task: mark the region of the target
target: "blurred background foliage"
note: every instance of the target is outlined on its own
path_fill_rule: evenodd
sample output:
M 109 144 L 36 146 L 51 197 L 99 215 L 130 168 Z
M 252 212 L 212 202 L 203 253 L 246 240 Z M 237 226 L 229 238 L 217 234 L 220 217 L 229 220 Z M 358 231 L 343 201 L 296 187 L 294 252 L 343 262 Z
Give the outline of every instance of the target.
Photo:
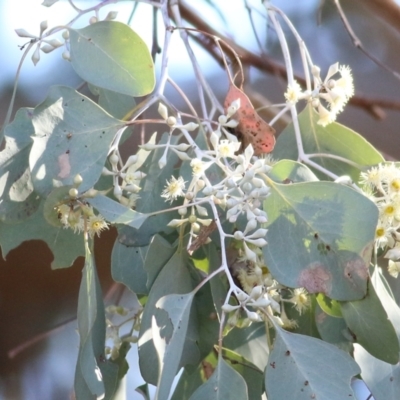
M 83 262 L 79 259 L 70 269 L 51 271 L 52 254 L 42 242 L 33 241 L 24 244 L 9 254 L 6 261 L 0 258 L 0 399 L 34 400 L 39 399 L 70 399 L 71 395 L 78 342 L 74 317 Z M 376 64 L 354 45 L 343 24 L 333 0 L 303 0 L 299 2 L 277 0 L 272 2 L 284 11 L 302 36 L 315 62 L 324 71 L 336 61 L 351 67 L 354 75 L 356 97 L 340 116 L 339 121 L 360 133 L 389 159 L 399 159 L 400 151 L 400 6 L 390 0 L 342 0 L 341 5 L 353 30 L 367 52 L 388 67 L 389 71 Z M 180 0 L 187 24 L 205 30 L 212 29 L 238 45 L 237 50 L 246 69 L 246 91 L 257 106 L 282 102 L 286 84 L 280 50 L 274 32 L 267 28 L 264 19 L 255 17 L 254 22 L 260 35 L 262 53 L 253 35 L 244 0 L 198 0 L 194 2 Z M 0 121 L 4 121 L 21 52 L 18 47 L 24 44 L 24 40 L 15 36 L 14 29 L 22 28 L 37 34 L 41 20 L 48 19 L 50 27 L 71 20 L 74 14 L 67 1 L 62 1 L 49 8 L 42 7 L 39 0 L 16 0 L 0 2 Z M 42 61 L 34 68 L 29 58 L 23 66 L 14 111 L 21 107 L 32 107 L 43 100 L 50 86 L 55 83 L 78 87 L 81 83 L 70 65 L 61 58 L 61 51 L 56 51 L 48 55 L 42 54 Z M 103 289 L 109 301 L 128 301 L 128 295 L 112 282 L 109 269 L 110 254 L 116 233 L 112 230 L 103 234 L 97 245 L 96 257 Z M 201 45 L 193 47 L 204 72 L 222 101 L 228 86 L 226 74 L 217 61 Z M 171 62 L 171 71 L 177 82 L 196 106 L 195 77 L 178 44 Z M 132 18 L 131 25 L 151 47 L 152 12 L 148 6 L 140 4 Z M 143 382 L 135 365 L 137 361 L 134 348 L 129 357 L 131 367 L 126 384 L 130 393 Z M 109 10 L 119 10 L 119 20 L 127 22 L 132 9 L 132 3 L 125 1 L 111 6 L 102 12 L 103 19 Z M 168 94 L 181 109 L 185 106 L 172 88 Z M 396 297 L 400 302 L 400 285 L 389 276 Z M 301 74 L 299 54 L 293 51 L 294 67 Z M 135 146 L 143 132 L 137 131 L 127 146 Z M 91 1 L 75 1 L 79 7 L 84 8 L 96 3 Z M 276 126 L 278 135 L 288 121 L 282 120 Z M 88 15 L 76 26 L 80 27 L 88 25 Z M 129 399 L 143 398 L 138 394 L 130 394 Z M 298 46 L 292 37 L 292 50 Z M 153 132 L 150 128 L 144 133 L 148 135 Z

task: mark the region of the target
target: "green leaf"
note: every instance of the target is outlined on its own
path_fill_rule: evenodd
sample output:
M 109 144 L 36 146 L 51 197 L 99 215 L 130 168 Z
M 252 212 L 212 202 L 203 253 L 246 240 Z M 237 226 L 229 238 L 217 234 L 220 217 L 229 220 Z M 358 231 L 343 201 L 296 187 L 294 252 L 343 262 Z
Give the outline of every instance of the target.
M 352 343 L 353 339 L 345 321 L 343 318 L 334 317 L 324 312 L 317 303 L 315 314 L 315 319 L 317 328 L 320 336 L 322 340 L 335 345 L 344 351 L 348 352 L 352 351 L 353 346 Z
M 139 229 L 129 230 L 130 234 L 128 235 L 129 243 L 134 243 L 138 246 L 148 245 L 152 237 L 156 234 L 162 232 L 170 233 L 176 231 L 166 225 L 176 216 L 178 212 L 170 213 L 166 212 L 160 213 L 161 211 L 177 205 L 178 201 L 169 205 L 161 195 L 167 180 L 170 180 L 174 172 L 174 167 L 178 160 L 176 154 L 172 152 L 168 152 L 167 165 L 160 169 L 158 162 L 163 155 L 164 149 L 158 148 L 150 153 L 145 161 L 141 170 L 148 174 L 141 182 L 142 189 L 140 193 L 140 197 L 136 203 L 136 211 L 145 214 L 149 214 L 156 211 L 157 215 L 149 217 Z M 177 138 L 166 133 L 160 139 L 159 144 L 164 144 L 169 140 L 172 145 L 177 143 Z
M 213 347 L 218 340 L 219 330 L 219 321 L 216 312 L 216 307 L 213 300 L 212 291 L 210 283 L 209 281 L 196 293 L 192 310 L 196 317 L 197 321 L 197 328 L 198 336 L 197 345 L 200 351 L 200 357 L 201 359 L 207 356 L 212 351 Z M 201 282 L 204 278 L 199 272 L 198 276 L 198 280 L 193 284 L 194 286 Z M 218 280 L 218 277 L 213 278 Z
M 224 339 L 224 347 L 229 349 L 240 355 L 253 364 L 263 372 L 268 362 L 269 350 L 266 336 L 265 323 L 252 323 L 249 327 L 243 328 L 234 327 Z
M 220 356 L 215 370 L 211 377 L 203 385 L 198 388 L 190 398 L 190 400 L 248 400 L 248 396 L 246 383 L 243 377 L 224 361 L 224 359 Z
M 150 290 L 163 266 L 167 263 L 174 253 L 175 249 L 169 242 L 159 235 L 155 235 L 150 242 L 149 250 L 146 255 L 144 263 L 144 268 L 147 273 L 147 278 L 146 287 Z
M 329 158 L 313 157 L 312 160 L 323 167 L 339 176 L 344 175 L 349 175 L 355 183 L 358 181 L 361 169 L 384 161 L 382 155 L 367 141 L 360 135 L 347 127 L 335 122 L 323 127 L 317 124 L 319 118 L 317 113 L 313 109 L 310 104 L 299 114 L 299 123 L 304 150 L 306 154 L 324 153 L 339 156 L 347 159 L 359 165 L 359 168 L 340 161 Z M 298 160 L 298 154 L 296 140 L 292 123 L 279 135 L 273 153 L 273 157 L 277 159 L 287 159 Z
M 159 299 L 169 294 L 183 294 L 191 292 L 192 288 L 191 276 L 187 266 L 187 257 L 183 254 L 176 252 L 162 268 L 151 288 L 147 302 L 143 313 L 138 343 L 139 349 L 139 364 L 142 376 L 147 383 L 157 384 L 158 380 L 159 363 L 157 353 L 153 343 L 152 318 L 155 317 L 157 325 L 162 327 L 163 338 L 170 338 L 173 331 L 172 325 L 166 312 L 156 307 L 156 305 Z M 199 362 L 199 351 L 195 342 L 198 337 L 192 337 L 193 333 L 195 321 L 191 319 L 189 325 L 189 330 L 185 339 L 183 356 L 187 358 L 181 360 L 180 366 L 186 365 L 190 360 L 193 364 Z
M 293 183 L 314 181 L 318 181 L 318 179 L 312 171 L 305 165 L 295 161 L 289 160 L 282 160 L 273 165 L 272 169 L 268 172 L 268 176 L 276 182 L 281 183 Z
M 87 244 L 85 254 L 85 265 L 82 274 L 82 279 L 79 292 L 77 317 L 80 340 L 80 344 L 77 365 L 76 375 L 81 374 L 83 380 L 91 394 L 101 398 L 105 393 L 105 389 L 98 361 L 100 357 L 104 357 L 105 329 L 105 317 L 100 284 L 98 280 L 95 264 L 94 257 Z M 80 386 L 75 391 L 79 393 Z M 78 384 L 83 382 L 78 379 Z
M 276 326 L 276 338 L 268 362 L 266 370 L 265 384 L 268 400 L 297 399 L 313 399 L 325 400 L 354 398 L 354 394 L 351 388 L 350 383 L 353 376 L 359 374 L 359 368 L 352 358 L 346 353 L 332 345 L 315 338 L 287 332 Z
M 77 74 L 84 80 L 96 86 L 130 96 L 143 96 L 148 94 L 153 90 L 155 83 L 154 67 L 150 52 L 142 39 L 128 25 L 114 21 L 101 21 L 81 29 L 70 29 L 70 40 L 71 62 Z
M 97 194 L 94 198 L 87 198 L 86 201 L 99 211 L 104 218 L 111 223 L 118 224 L 124 224 L 134 228 L 139 229 L 144 222 L 147 218 L 147 216 L 143 214 L 133 210 L 123 205 L 118 202 L 113 200 L 108 197 L 101 194 Z
M 246 383 L 248 394 L 248 399 L 261 399 L 264 391 L 264 369 L 260 370 L 246 359 L 238 354 L 230 350 L 223 348 L 222 351 L 222 355 L 225 361 L 229 363 L 229 365 L 243 377 Z
M 136 388 L 135 391 L 142 395 L 144 400 L 151 400 L 151 397 L 149 391 L 149 387 L 147 383 Z
M 374 203 L 360 193 L 348 187 L 330 182 L 311 182 L 286 185 L 278 184 L 270 181 L 271 194 L 264 203 L 264 209 L 268 214 L 267 233 L 266 238 L 269 244 L 263 248 L 265 261 L 272 274 L 277 281 L 289 287 L 304 287 L 311 293 L 321 292 L 336 300 L 353 300 L 362 298 L 365 294 L 368 275 L 368 268 L 372 251 L 378 214 L 378 210 Z
M 286 315 L 288 318 L 295 321 L 297 325 L 290 331 L 297 333 L 318 338 L 320 337 L 315 321 L 315 310 L 317 303 L 314 295 L 310 295 L 310 305 L 304 310 L 302 310 L 301 315 L 293 304 L 288 303 L 284 304 Z
M 32 121 L 35 130 L 34 141 L 29 159 L 34 187 L 37 192 L 45 197 L 54 187 L 54 181 L 60 185 L 72 185 L 76 174 L 82 175 L 83 182 L 78 189 L 81 193 L 93 187 L 98 180 L 104 166 L 110 145 L 118 129 L 122 128 L 123 122 L 116 119 L 107 114 L 91 100 L 70 88 L 53 86 L 50 90 L 46 100 L 35 108 Z
M 190 312 L 195 292 L 191 292 L 185 295 L 171 294 L 163 297 L 156 302 L 156 307 L 166 311 L 173 328 L 171 335 L 166 344 L 164 339 L 158 340 L 154 339 L 154 343 L 158 354 L 160 365 L 160 373 L 157 387 L 156 398 L 159 400 L 168 400 L 172 384 L 178 369 L 183 349 L 189 321 Z M 155 325 L 152 329 L 160 330 L 160 326 Z M 155 337 L 153 331 L 153 337 Z
M 148 295 L 148 290 L 146 286 L 147 278 L 147 274 L 143 267 L 146 254 L 148 250 L 149 246 L 139 247 L 129 247 L 121 243 L 116 239 L 112 252 L 111 259 L 111 270 L 114 281 L 123 283 L 126 286 L 134 293 Z
M 335 300 L 333 300 L 323 294 L 324 293 L 319 293 L 316 297 L 318 303 L 322 310 L 327 314 L 331 316 L 341 318 L 342 316 L 340 303 Z
M 224 304 L 228 290 L 228 283 L 225 276 L 219 274 L 210 280 L 210 286 L 212 295 L 212 299 L 217 313 L 220 321 L 222 317 L 222 305 Z M 221 262 L 217 247 L 213 241 L 207 246 L 206 250 L 208 254 L 208 258 L 210 266 L 209 269 L 209 273 L 213 272 L 219 268 Z
M 38 194 L 34 192 L 28 160 L 32 145 L 31 135 L 33 135 L 34 131 L 32 123 L 32 109 L 25 108 L 18 111 L 13 122 L 5 128 L 5 148 L 0 154 L 0 188 L 1 197 L 0 208 L 0 221 L 7 223 L 18 223 L 29 217 L 38 209 L 40 201 Z
M 377 295 L 381 301 L 382 305 L 386 312 L 396 332 L 397 336 L 400 342 L 400 308 L 396 302 L 391 291 L 390 287 L 383 274 L 380 268 L 376 267 L 372 276 L 371 281 L 373 285 Z
M 368 286 L 368 292 L 366 297 L 361 300 L 341 303 L 343 317 L 349 328 L 353 333 L 355 341 L 364 347 L 373 356 L 381 360 L 391 364 L 396 364 L 399 360 L 399 341 L 396 332 L 385 311 L 380 300 L 375 291 L 374 286 L 370 283 Z
M 124 120 L 127 115 L 130 114 L 136 105 L 135 98 L 124 94 L 109 90 L 93 86 L 89 84 L 89 88 L 93 94 L 99 96 L 98 103 L 104 110 L 117 119 Z
M 400 391 L 400 364 L 392 365 L 374 357 L 361 346 L 356 344 L 354 351 L 354 357 L 361 368 L 361 375 L 372 394 L 374 400 L 398 400 Z
M 42 201 L 38 210 L 29 218 L 18 224 L 0 224 L 0 240 L 3 257 L 6 257 L 9 251 L 15 248 L 25 241 L 36 239 L 46 242 L 53 254 L 54 258 L 51 266 L 54 269 L 69 267 L 78 256 L 84 255 L 83 236 L 75 233 L 70 229 L 66 229 L 59 227 L 57 228 L 48 224 L 43 214 L 43 205 L 44 201 Z
M 46 198 L 44 202 L 43 213 L 46 220 L 49 224 L 53 226 L 58 228 L 63 227 L 62 223 L 58 217 L 57 207 L 63 204 L 68 204 L 70 201 L 69 190 L 74 187 L 71 185 L 67 185 L 69 186 L 64 186 L 58 187 L 51 191 L 49 195 Z
M 198 387 L 204 383 L 204 380 L 202 376 L 203 366 L 207 361 L 203 361 L 193 372 L 193 367 L 189 366 L 185 367 L 180 377 L 176 387 L 170 400 L 176 400 L 189 399 L 190 397 Z

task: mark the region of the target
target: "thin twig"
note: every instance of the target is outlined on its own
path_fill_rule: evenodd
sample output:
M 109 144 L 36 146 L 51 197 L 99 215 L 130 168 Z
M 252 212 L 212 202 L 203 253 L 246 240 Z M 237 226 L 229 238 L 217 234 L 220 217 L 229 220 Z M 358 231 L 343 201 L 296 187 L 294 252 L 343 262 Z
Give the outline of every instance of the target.
M 400 79 L 400 74 L 389 67 L 388 66 L 366 50 L 361 41 L 356 35 L 353 30 L 340 4 L 339 0 L 333 0 L 334 3 L 337 9 L 344 26 L 350 37 L 353 42 L 354 46 L 360 50 L 370 59 L 376 64 L 387 71 L 393 75 L 398 79 Z

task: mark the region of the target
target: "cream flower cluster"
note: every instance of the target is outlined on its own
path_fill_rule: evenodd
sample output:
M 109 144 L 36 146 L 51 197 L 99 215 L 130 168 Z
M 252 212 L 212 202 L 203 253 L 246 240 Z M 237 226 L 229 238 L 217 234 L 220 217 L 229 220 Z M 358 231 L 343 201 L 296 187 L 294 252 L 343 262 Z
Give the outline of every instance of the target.
M 173 219 L 167 225 L 181 229 L 187 225 L 189 233 L 188 250 L 200 234 L 201 230 L 210 226 L 213 221 L 228 221 L 237 225 L 237 230 L 233 232 L 222 232 L 222 224 L 218 225 L 221 240 L 230 239 L 238 249 L 238 260 L 248 266 L 242 269 L 238 277 L 244 290 L 232 286 L 230 293 L 234 295 L 239 304 L 234 305 L 226 303 L 223 308 L 226 313 L 230 313 L 229 323 L 234 324 L 240 320 L 239 316 L 243 316 L 241 323 L 264 320 L 266 312 L 284 327 L 294 327 L 295 323 L 286 318 L 285 313 L 281 314 L 281 305 L 282 299 L 277 289 L 279 285 L 272 278 L 264 264 L 261 248 L 267 244 L 266 238 L 267 230 L 263 226 L 267 221 L 267 215 L 263 208 L 263 202 L 271 192 L 267 183 L 266 174 L 271 168 L 271 158 L 256 158 L 250 144 L 241 155 L 237 153 L 241 145 L 236 136 L 228 130 L 237 126 L 237 121 L 231 118 L 240 106 L 240 101 L 236 100 L 229 107 L 226 114 L 219 117 L 217 128 L 210 133 L 209 140 L 210 148 L 205 150 L 198 149 L 194 158 L 189 158 L 192 171 L 192 177 L 186 182 L 182 176 L 173 176 L 167 180 L 161 196 L 169 203 L 182 199 L 178 212 L 181 218 Z M 159 105 L 159 112 L 171 129 L 184 129 L 188 126 L 176 126 L 176 120 L 169 117 L 165 106 Z M 302 296 L 302 301 L 293 300 L 292 303 L 301 310 L 305 308 L 305 301 Z M 169 145 L 170 150 L 184 152 L 189 149 L 182 146 L 179 150 Z M 155 145 L 145 145 L 141 147 L 151 151 Z M 188 158 L 177 153 L 183 161 Z M 159 161 L 159 166 L 163 167 L 164 163 Z M 204 239 L 206 244 L 208 239 Z
M 312 91 L 302 91 L 301 87 L 296 81 L 291 85 L 289 85 L 285 95 L 287 103 L 292 104 L 296 104 L 299 100 L 304 99 L 310 102 L 319 115 L 318 124 L 324 127 L 329 124 L 335 121 L 338 113 L 342 112 L 349 99 L 354 95 L 354 89 L 353 78 L 349 66 L 341 66 L 337 63 L 331 65 L 325 78 L 321 78 L 319 66 L 312 66 L 311 71 L 314 82 L 314 87 Z M 340 76 L 337 78 L 333 77 Z
M 389 264 L 388 268 L 389 272 L 392 276 L 397 277 L 400 271 L 400 234 L 399 230 L 400 226 L 400 168 L 394 163 L 384 163 L 372 168 L 365 172 L 361 173 L 360 183 L 364 185 L 364 190 L 367 195 L 377 206 L 379 210 L 379 218 L 375 233 L 375 241 L 377 250 L 380 249 L 387 250 L 385 257 L 389 259 Z
M 139 191 L 141 190 L 140 183 L 142 179 L 147 175 L 139 170 L 143 164 L 145 159 L 144 157 L 138 157 L 138 155 L 131 155 L 123 165 L 122 160 L 118 153 L 115 151 L 109 156 L 109 162 L 111 166 L 111 170 L 105 167 L 103 169 L 102 174 L 106 176 L 113 176 L 113 193 L 116 199 L 122 204 L 127 207 L 134 207 L 139 196 Z

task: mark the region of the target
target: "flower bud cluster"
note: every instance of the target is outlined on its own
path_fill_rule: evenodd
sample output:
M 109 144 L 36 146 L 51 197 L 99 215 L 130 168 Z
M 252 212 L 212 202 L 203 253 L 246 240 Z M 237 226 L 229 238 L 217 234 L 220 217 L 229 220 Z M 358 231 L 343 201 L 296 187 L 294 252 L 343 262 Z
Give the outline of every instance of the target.
M 296 104 L 299 100 L 304 99 L 310 102 L 319 115 L 318 125 L 325 126 L 335 121 L 338 113 L 342 112 L 349 99 L 354 95 L 354 91 L 353 78 L 349 66 L 341 66 L 337 63 L 331 65 L 324 80 L 320 76 L 320 68 L 314 65 L 311 69 L 311 73 L 313 77 L 314 87 L 312 91 L 304 91 L 296 81 L 292 84 L 288 86 L 285 96 L 287 103 L 292 104 Z M 340 78 L 333 78 L 339 74 Z
M 375 232 L 375 241 L 376 249 L 382 249 L 386 251 L 385 258 L 389 258 L 388 269 L 389 273 L 394 277 L 398 277 L 400 270 L 400 173 L 400 168 L 394 163 L 385 163 L 371 168 L 367 171 L 361 173 L 360 184 L 364 185 L 364 193 L 377 205 L 379 212 L 379 217 L 377 226 Z
M 131 155 L 123 165 L 118 152 L 114 151 L 109 157 L 109 161 L 111 169 L 104 167 L 102 173 L 104 176 L 113 176 L 113 192 L 114 196 L 119 202 L 127 207 L 134 207 L 139 196 L 138 194 L 141 190 L 140 183 L 142 179 L 147 175 L 139 170 L 144 161 L 140 159 L 137 155 Z

